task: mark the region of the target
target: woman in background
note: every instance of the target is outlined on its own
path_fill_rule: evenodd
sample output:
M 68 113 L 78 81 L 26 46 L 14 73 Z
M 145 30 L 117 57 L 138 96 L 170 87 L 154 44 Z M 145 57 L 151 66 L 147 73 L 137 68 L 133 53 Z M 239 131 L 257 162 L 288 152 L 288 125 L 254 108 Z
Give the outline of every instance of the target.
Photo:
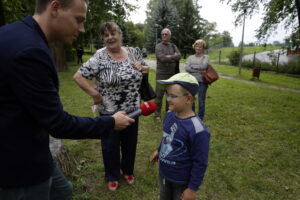
M 206 94 L 208 86 L 209 85 L 203 82 L 203 81 L 201 72 L 206 70 L 208 66 L 209 59 L 208 56 L 203 54 L 204 49 L 206 46 L 206 44 L 204 40 L 196 40 L 192 46 L 195 50 L 195 54 L 188 57 L 185 67 L 186 72 L 190 73 L 191 74 L 196 78 L 199 83 L 198 101 L 199 111 L 198 115 L 202 120 L 204 119 L 205 111 L 205 106 Z

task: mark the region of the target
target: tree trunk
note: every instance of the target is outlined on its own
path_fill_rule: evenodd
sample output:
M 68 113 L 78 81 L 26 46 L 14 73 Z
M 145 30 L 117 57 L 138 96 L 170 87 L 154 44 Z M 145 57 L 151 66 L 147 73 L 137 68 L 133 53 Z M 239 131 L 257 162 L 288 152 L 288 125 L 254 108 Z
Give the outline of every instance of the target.
M 63 44 L 59 43 L 55 43 L 55 44 L 50 45 L 51 50 L 54 58 L 55 60 L 56 67 L 58 71 L 66 71 L 67 69 L 66 53 L 64 48 Z
M 2 0 L 0 0 L 0 26 L 5 25 L 4 8 L 3 5 Z
M 67 149 L 65 145 L 61 142 L 61 140 L 50 137 L 50 147 L 51 153 L 58 166 L 64 174 L 65 175 L 69 175 L 73 173 L 76 168 L 76 162 L 74 158 L 69 154 Z

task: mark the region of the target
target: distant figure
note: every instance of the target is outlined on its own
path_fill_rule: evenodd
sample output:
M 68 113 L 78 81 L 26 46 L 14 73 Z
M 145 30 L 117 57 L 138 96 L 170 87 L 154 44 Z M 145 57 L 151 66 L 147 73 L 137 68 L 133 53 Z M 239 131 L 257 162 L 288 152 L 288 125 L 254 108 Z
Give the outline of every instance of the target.
M 201 71 L 205 71 L 206 70 L 208 66 L 209 60 L 208 56 L 203 54 L 204 49 L 206 45 L 205 41 L 203 40 L 196 40 L 192 46 L 195 50 L 195 54 L 188 57 L 185 66 L 186 73 L 187 72 L 193 75 L 197 80 L 199 84 L 198 98 L 199 114 L 198 112 L 199 117 L 203 120 L 204 119 L 205 111 L 205 106 L 206 94 L 208 86 L 208 84 L 204 83 L 202 77 Z M 194 105 L 193 108 L 194 110 Z
M 203 181 L 208 163 L 210 133 L 203 123 L 199 116 L 194 113 L 192 106 L 195 100 L 195 95 L 198 91 L 198 82 L 195 77 L 187 73 L 179 73 L 166 80 L 158 80 L 158 84 L 164 84 L 167 88 L 167 100 L 169 103 L 169 112 L 167 113 L 163 123 L 163 134 L 161 142 L 156 151 L 153 152 L 150 158 L 150 162 L 154 163 L 159 159 L 160 195 L 160 200 L 196 200 L 196 193 Z
M 84 53 L 84 51 L 81 45 L 78 45 L 76 50 L 77 54 L 77 64 L 81 63 L 82 64 L 83 63 L 82 58 L 82 57 Z
M 181 57 L 181 54 L 179 50 L 175 44 L 170 43 L 171 36 L 171 32 L 168 28 L 164 28 L 161 32 L 161 34 L 162 42 L 156 45 L 155 53 L 156 55 L 157 63 L 156 76 L 156 80 L 168 79 L 172 76 L 177 72 L 176 67 Z M 157 109 L 155 113 L 155 118 L 159 120 L 161 119 L 161 113 L 162 101 L 165 91 L 160 88 L 156 85 L 156 93 L 157 97 L 155 101 L 157 105 Z
M 74 76 L 75 82 L 88 94 L 93 98 L 94 104 L 99 106 L 99 111 L 101 116 L 110 116 L 122 109 L 123 110 L 130 113 L 138 109 L 140 105 L 140 96 L 139 91 L 142 79 L 142 73 L 148 72 L 149 68 L 143 60 L 141 51 L 136 48 L 122 46 L 122 31 L 116 23 L 112 22 L 106 22 L 100 26 L 100 31 L 105 47 L 100 49 L 86 62 L 81 66 Z M 112 131 L 109 137 L 101 141 L 103 159 L 105 170 L 105 178 L 107 182 L 108 190 L 115 191 L 119 186 L 120 174 L 128 184 L 132 184 L 136 181 L 133 173 L 134 167 L 138 134 L 138 118 L 136 122 L 121 131 Z M 86 80 L 91 79 L 96 80 L 96 88 Z

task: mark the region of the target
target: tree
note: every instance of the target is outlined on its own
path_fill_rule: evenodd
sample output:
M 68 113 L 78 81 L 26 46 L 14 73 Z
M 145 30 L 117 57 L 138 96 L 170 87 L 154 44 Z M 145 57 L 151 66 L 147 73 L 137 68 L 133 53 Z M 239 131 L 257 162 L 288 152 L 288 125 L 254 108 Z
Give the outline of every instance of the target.
M 233 46 L 232 38 L 229 32 L 227 31 L 222 32 L 224 33 L 217 33 L 219 32 L 210 35 L 209 40 L 206 41 L 208 41 L 208 45 L 210 49 L 216 49 L 224 47 L 229 47 Z
M 232 40 L 232 38 L 229 32 L 227 31 L 223 31 L 222 35 L 223 39 L 223 47 L 230 47 L 234 46 Z
M 153 52 L 154 51 L 157 34 L 160 33 L 163 28 L 169 28 L 172 32 L 176 32 L 178 29 L 179 18 L 177 9 L 174 5 L 172 1 L 173 0 L 150 0 L 148 4 L 148 5 L 152 10 L 148 13 L 147 14 L 148 20 L 146 20 L 147 26 L 149 28 L 147 28 L 145 33 L 151 37 L 148 37 L 146 45 L 147 49 Z M 148 17 L 151 16 L 151 18 Z
M 153 52 L 155 44 L 156 38 L 156 33 L 160 34 L 160 32 L 163 27 L 167 27 L 171 29 L 172 33 L 172 41 L 177 45 L 185 57 L 187 53 L 193 53 L 192 45 L 196 39 L 203 39 L 208 40 L 215 31 L 216 26 L 215 23 L 210 23 L 206 20 L 200 17 L 199 11 L 200 7 L 195 0 L 171 0 L 167 1 L 157 0 L 150 0 L 147 6 L 147 17 L 145 25 L 145 32 L 147 36 L 147 49 Z M 161 9 L 165 7 L 174 7 L 173 10 L 177 10 L 178 19 L 176 24 L 173 24 L 171 19 L 169 24 L 163 24 L 159 23 L 159 17 L 162 18 L 165 13 L 163 10 L 168 10 L 167 8 Z M 159 26 L 154 26 L 157 24 Z
M 135 7 L 127 3 L 123 0 L 94 0 L 90 1 L 87 14 L 87 21 L 85 24 L 85 34 L 80 36 L 74 45 L 79 42 L 85 44 L 92 43 L 98 39 L 99 39 L 99 25 L 104 21 L 112 20 L 124 26 L 124 21 L 128 12 L 135 8 Z M 21 19 L 28 15 L 33 15 L 35 7 L 35 0 L 0 0 L 0 24 L 10 23 Z M 51 46 L 58 70 L 67 70 L 67 60 L 65 50 L 71 50 L 64 48 L 59 44 L 55 44 Z
M 300 0 L 220 0 L 220 2 L 226 2 L 231 5 L 233 12 L 238 13 L 238 15 L 235 21 L 235 24 L 241 24 L 244 14 L 248 15 L 250 17 L 259 11 L 259 6 L 262 4 L 264 8 L 264 15 L 262 23 L 257 31 L 257 39 L 261 39 L 269 37 L 271 33 L 275 31 L 278 25 L 283 22 L 286 29 L 293 29 L 293 32 L 297 32 L 300 28 Z M 298 26 L 296 24 L 298 18 Z
M 255 43 L 253 42 L 248 43 L 246 46 L 253 47 L 255 46 Z
M 136 7 L 128 3 L 123 0 L 92 0 L 94 1 L 89 1 L 89 5 L 87 15 L 87 19 L 85 25 L 86 30 L 85 34 L 81 36 L 81 40 L 85 45 L 90 44 L 91 49 L 94 43 L 102 43 L 100 37 L 99 29 L 100 25 L 106 21 L 114 21 L 119 25 L 123 32 L 123 36 L 125 41 L 129 40 L 128 39 L 127 32 L 125 24 L 125 20 L 128 13 L 136 8 Z
M 188 0 L 184 1 L 180 0 L 174 0 L 174 4 L 175 4 L 179 14 L 180 18 L 179 17 L 179 22 L 178 31 L 174 32 L 174 35 L 173 40 L 177 46 L 178 46 L 185 59 L 188 53 L 193 53 L 193 50 L 192 45 L 196 39 L 203 38 L 204 36 L 204 26 L 202 26 L 206 23 L 201 23 L 203 19 L 200 17 L 198 9 L 200 8 L 197 3 L 192 0 Z
M 1 17 L 2 15 L 4 24 L 7 23 L 11 23 L 11 22 L 19 20 L 24 17 L 28 15 L 32 15 L 34 12 L 35 4 L 35 0 L 13 0 L 15 1 L 7 0 L 1 0 L 0 3 L 3 9 L 0 9 L 0 15 Z
M 243 44 L 243 46 L 246 46 L 245 42 L 241 43 L 243 42 L 241 40 L 238 45 L 238 47 L 241 47 L 242 45 Z
M 158 3 L 157 9 L 155 11 L 155 20 L 160 27 L 165 28 L 167 27 L 168 28 L 172 30 L 177 29 L 177 25 L 179 21 L 179 18 L 177 9 L 174 5 L 172 1 L 173 0 L 159 0 Z
M 277 41 L 273 41 L 272 45 L 275 46 L 281 46 L 283 44 L 281 42 Z
M 2 0 L 0 0 L 0 26 L 1 26 L 5 24 L 4 11 Z
M 299 52 L 300 50 L 300 30 L 299 28 L 298 32 L 296 32 L 292 34 L 291 35 L 290 37 L 286 39 L 286 42 L 290 44 L 291 44 L 292 49 L 296 52 Z
M 134 47 L 138 47 L 142 49 L 144 45 L 145 40 L 145 36 L 143 32 L 143 25 L 141 24 L 136 24 L 136 25 L 131 22 L 126 22 L 126 26 L 128 31 L 129 39 L 127 44 L 130 46 Z
M 147 5 L 147 9 L 146 13 L 147 19 L 146 17 L 144 31 L 145 35 L 147 35 L 146 42 L 145 47 L 146 45 L 147 50 L 151 52 L 154 52 L 155 48 L 155 44 L 157 39 L 157 32 L 159 31 L 158 28 L 159 28 L 154 18 L 155 12 L 153 11 L 157 8 L 158 0 L 150 0 L 148 4 Z

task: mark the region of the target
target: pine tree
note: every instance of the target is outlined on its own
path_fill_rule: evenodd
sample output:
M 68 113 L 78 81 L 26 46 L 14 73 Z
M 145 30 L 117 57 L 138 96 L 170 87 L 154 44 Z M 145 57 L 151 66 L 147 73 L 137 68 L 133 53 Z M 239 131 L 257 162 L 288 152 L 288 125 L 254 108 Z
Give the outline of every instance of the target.
M 151 11 L 147 13 L 147 18 L 146 23 L 147 25 L 145 31 L 147 35 L 150 35 L 147 39 L 146 47 L 150 52 L 154 52 L 156 42 L 159 37 L 160 33 L 163 28 L 168 28 L 170 29 L 172 33 L 178 31 L 179 17 L 177 9 L 174 5 L 172 0 L 150 0 L 149 4 L 147 9 Z

